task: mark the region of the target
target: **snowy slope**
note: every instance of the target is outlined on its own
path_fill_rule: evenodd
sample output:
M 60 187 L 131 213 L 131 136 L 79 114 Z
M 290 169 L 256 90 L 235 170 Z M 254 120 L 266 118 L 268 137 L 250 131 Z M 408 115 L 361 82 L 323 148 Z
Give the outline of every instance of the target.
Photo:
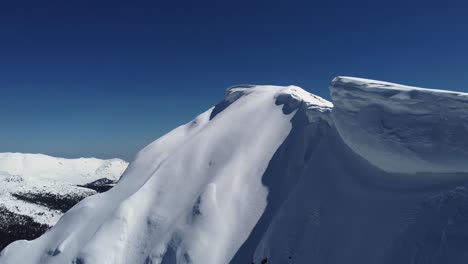
M 41 154 L 9 153 L 0 153 L 0 172 L 5 172 L 12 175 L 18 175 L 24 178 L 34 178 L 63 181 L 75 184 L 84 184 L 102 178 L 108 178 L 116 181 L 122 174 L 128 165 L 125 161 L 118 159 L 103 160 L 94 158 L 87 158 L 69 159 L 53 157 Z
M 193 263 L 214 264 L 229 263 L 284 264 L 333 263 L 459 264 L 468 262 L 468 177 L 465 159 L 467 109 L 466 94 L 416 88 L 369 80 L 338 76 L 332 83 L 331 89 L 334 105 L 295 86 L 238 86 L 228 89 L 225 100 L 187 124 L 177 128 L 141 150 L 115 187 L 107 192 L 87 198 L 67 212 L 50 231 L 32 242 L 18 241 L 1 252 L 0 263 L 73 263 L 78 264 L 135 263 L 150 264 Z

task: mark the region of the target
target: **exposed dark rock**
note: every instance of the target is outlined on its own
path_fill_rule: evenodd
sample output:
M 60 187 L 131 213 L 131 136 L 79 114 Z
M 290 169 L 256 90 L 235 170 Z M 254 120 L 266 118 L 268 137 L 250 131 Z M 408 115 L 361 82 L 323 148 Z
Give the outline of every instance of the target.
M 116 181 L 111 180 L 107 178 L 102 178 L 95 181 L 82 185 L 79 185 L 77 186 L 82 187 L 94 190 L 100 193 L 105 192 L 112 188 L 115 185 Z

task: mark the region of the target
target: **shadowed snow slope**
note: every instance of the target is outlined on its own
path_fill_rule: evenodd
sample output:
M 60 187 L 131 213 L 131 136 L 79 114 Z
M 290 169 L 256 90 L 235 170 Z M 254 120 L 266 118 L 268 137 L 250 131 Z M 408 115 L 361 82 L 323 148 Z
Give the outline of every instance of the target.
M 0 263 L 64 263 L 87 264 L 95 263 L 188 264 L 308 263 L 333 264 L 353 263 L 424 264 L 467 263 L 468 229 L 467 168 L 462 161 L 466 156 L 466 95 L 434 90 L 427 90 L 356 78 L 338 77 L 333 81 L 331 89 L 335 105 L 294 86 L 238 86 L 228 89 L 225 100 L 187 124 L 177 128 L 140 151 L 117 185 L 110 191 L 87 198 L 67 212 L 49 232 L 31 242 L 19 241 L 10 245 L 1 254 Z
M 354 78 L 338 77 L 333 80 L 331 92 L 335 106 L 334 113 L 337 128 L 345 142 L 357 153 L 363 156 L 373 164 L 389 172 L 415 173 L 420 172 L 468 172 L 468 94 L 403 86 L 390 83 Z

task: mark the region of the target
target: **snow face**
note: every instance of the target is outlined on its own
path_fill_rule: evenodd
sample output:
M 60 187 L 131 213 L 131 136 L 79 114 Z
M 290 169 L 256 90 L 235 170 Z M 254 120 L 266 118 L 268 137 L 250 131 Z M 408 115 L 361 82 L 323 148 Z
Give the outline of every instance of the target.
M 108 178 L 112 180 L 117 180 L 122 174 L 128 165 L 128 163 L 120 159 L 103 160 L 94 158 L 87 158 L 69 159 L 53 157 L 41 154 L 7 153 L 0 153 L 0 171 L 13 175 L 18 175 L 26 179 L 41 179 L 61 181 L 76 184 L 84 184 L 102 178 Z
M 67 212 L 49 232 L 32 242 L 18 241 L 1 252 L 0 263 L 60 263 L 89 264 L 95 263 L 194 264 L 248 263 L 263 264 L 356 263 L 365 264 L 384 263 L 467 264 L 468 231 L 466 223 L 468 208 L 468 175 L 464 162 L 465 133 L 455 125 L 465 126 L 466 95 L 444 91 L 421 89 L 363 79 L 336 77 L 331 88 L 334 105 L 295 86 L 236 86 L 228 89 L 224 100 L 187 124 L 177 128 L 140 151 L 115 187 L 107 192 L 89 197 Z M 440 122 L 435 116 L 444 116 Z
M 335 106 L 333 113 L 337 129 L 347 145 L 360 155 L 373 164 L 388 172 L 410 173 L 431 172 L 442 172 L 451 173 L 468 172 L 468 94 L 438 90 L 432 90 L 364 79 L 345 77 L 338 77 L 333 80 L 331 87 L 331 93 Z

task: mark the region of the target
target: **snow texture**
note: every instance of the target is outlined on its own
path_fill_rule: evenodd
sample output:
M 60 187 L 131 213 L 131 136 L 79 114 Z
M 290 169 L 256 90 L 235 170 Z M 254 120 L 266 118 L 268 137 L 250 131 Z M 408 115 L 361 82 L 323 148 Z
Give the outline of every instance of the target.
M 338 76 L 332 81 L 331 91 L 334 104 L 294 86 L 281 87 L 244 85 L 229 88 L 223 101 L 185 125 L 179 127 L 149 145 L 139 152 L 116 186 L 107 192 L 87 198 L 68 211 L 50 231 L 34 241 L 17 241 L 1 252 L 0 263 L 58 263 L 91 264 L 95 263 L 196 264 L 248 263 L 299 264 L 317 263 L 460 264 L 468 262 L 468 175 L 466 163 L 467 113 L 467 94 L 417 88 L 369 80 Z
M 345 142 L 357 153 L 384 170 L 391 172 L 409 173 L 428 172 L 468 172 L 468 112 L 466 108 L 468 104 L 468 94 L 438 90 L 432 90 L 399 85 L 385 82 L 373 81 L 358 78 L 338 77 L 333 80 L 331 88 L 332 97 L 335 104 L 334 115 L 337 128 Z

